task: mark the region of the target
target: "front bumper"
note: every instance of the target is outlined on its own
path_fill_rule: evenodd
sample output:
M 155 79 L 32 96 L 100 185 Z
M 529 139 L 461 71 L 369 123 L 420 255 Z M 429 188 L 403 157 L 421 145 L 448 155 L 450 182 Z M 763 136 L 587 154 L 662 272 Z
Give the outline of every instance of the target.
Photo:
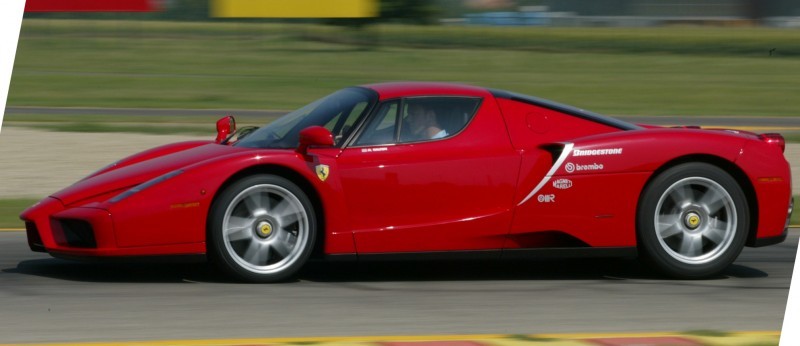
M 123 247 L 119 246 L 115 231 L 114 221 L 110 211 L 90 205 L 77 207 L 66 207 L 57 198 L 47 197 L 24 212 L 19 216 L 25 223 L 29 247 L 34 251 L 41 252 L 47 252 L 56 257 L 82 258 L 89 257 L 128 257 L 197 254 L 205 254 L 205 243 L 191 243 L 145 246 L 135 246 Z
M 29 245 L 33 251 L 45 252 L 55 252 L 78 255 L 96 256 L 109 255 L 117 248 L 111 214 L 106 210 L 98 208 L 84 207 L 66 208 L 57 198 L 47 197 L 21 214 L 21 219 L 26 223 L 26 231 Z

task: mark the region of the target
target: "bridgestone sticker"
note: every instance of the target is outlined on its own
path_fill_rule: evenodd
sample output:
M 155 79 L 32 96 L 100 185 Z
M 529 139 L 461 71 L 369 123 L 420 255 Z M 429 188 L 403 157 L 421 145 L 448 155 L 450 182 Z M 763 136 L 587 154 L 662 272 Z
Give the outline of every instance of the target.
M 606 149 L 594 149 L 588 150 L 574 149 L 572 154 L 574 157 L 583 156 L 598 156 L 617 155 L 621 155 L 623 150 L 622 148 L 610 148 Z

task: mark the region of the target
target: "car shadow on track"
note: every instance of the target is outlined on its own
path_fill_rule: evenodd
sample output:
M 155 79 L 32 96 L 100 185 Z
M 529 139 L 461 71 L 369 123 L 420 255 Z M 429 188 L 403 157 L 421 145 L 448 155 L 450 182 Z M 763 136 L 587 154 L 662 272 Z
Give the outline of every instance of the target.
M 196 279 L 205 282 L 226 282 L 224 276 L 216 272 L 209 266 L 203 263 L 88 263 L 51 258 L 20 261 L 15 268 L 2 269 L 2 274 L 13 274 L 42 277 L 60 280 L 84 282 L 168 283 L 190 282 Z
M 420 261 L 388 262 L 311 262 L 288 284 L 308 282 L 325 283 L 403 281 L 497 281 L 522 280 L 629 280 L 674 281 L 653 271 L 636 260 L 608 259 L 582 259 L 576 260 L 520 261 Z M 48 258 L 21 261 L 15 268 L 2 269 L 3 274 L 34 276 L 62 280 L 84 282 L 186 283 L 237 283 L 207 263 L 87 263 Z M 767 273 L 751 267 L 733 264 L 723 274 L 710 279 L 717 280 L 736 278 L 755 278 L 768 277 Z
M 357 281 L 361 282 L 400 281 L 496 281 L 519 280 L 672 280 L 658 273 L 636 260 L 610 259 L 574 259 L 568 260 L 525 261 L 488 261 L 474 262 L 470 261 L 400 262 L 332 263 L 319 263 L 304 270 L 300 278 L 304 280 L 318 282 L 336 282 Z M 734 278 L 753 278 L 768 277 L 767 273 L 751 267 L 734 264 L 720 275 L 709 279 L 716 280 Z

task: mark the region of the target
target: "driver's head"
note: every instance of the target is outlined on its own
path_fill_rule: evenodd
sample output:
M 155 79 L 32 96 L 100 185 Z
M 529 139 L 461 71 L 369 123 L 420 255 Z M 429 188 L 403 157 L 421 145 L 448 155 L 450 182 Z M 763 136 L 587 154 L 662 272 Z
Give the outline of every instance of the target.
M 432 110 L 421 103 L 417 102 L 418 103 L 410 103 L 408 107 L 408 116 L 407 118 L 412 131 L 416 132 L 426 128 L 430 126 L 436 126 L 436 121 L 435 114 Z

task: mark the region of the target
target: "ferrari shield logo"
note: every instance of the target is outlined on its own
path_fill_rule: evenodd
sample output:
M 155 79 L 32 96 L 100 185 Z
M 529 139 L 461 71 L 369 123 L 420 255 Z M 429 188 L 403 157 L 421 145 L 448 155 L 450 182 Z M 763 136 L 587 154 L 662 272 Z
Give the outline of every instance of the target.
M 321 164 L 316 166 L 316 173 L 318 177 L 321 181 L 325 181 L 328 178 L 329 174 L 329 167 L 330 166 Z

